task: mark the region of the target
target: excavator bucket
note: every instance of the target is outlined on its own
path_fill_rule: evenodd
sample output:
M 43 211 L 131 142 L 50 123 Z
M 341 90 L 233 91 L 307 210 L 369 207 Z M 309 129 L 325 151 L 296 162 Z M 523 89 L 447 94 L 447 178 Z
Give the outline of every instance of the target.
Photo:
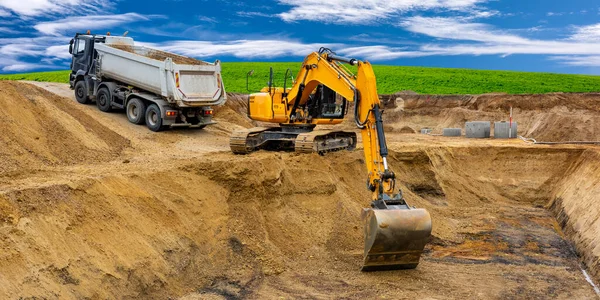
M 365 222 L 365 242 L 364 263 L 361 271 L 371 271 L 405 269 L 413 269 L 417 267 L 420 257 L 431 234 L 432 226 L 430 214 L 424 209 L 393 209 L 391 205 L 389 209 L 375 209 L 371 208 L 363 210 L 363 219 Z

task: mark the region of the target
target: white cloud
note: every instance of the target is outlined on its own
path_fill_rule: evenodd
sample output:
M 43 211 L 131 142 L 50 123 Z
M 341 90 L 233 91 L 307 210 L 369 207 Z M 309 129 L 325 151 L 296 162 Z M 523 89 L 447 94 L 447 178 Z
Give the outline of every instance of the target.
M 112 6 L 112 0 L 0 0 L 0 9 L 8 10 L 13 12 L 18 15 L 26 17 L 34 17 L 44 15 L 53 14 L 64 15 L 76 13 L 78 14 L 104 11 Z
M 600 42 L 600 23 L 597 24 L 585 26 L 577 27 L 575 33 L 571 37 L 572 40 L 586 42 Z
M 213 17 L 203 16 L 198 16 L 198 20 L 202 22 L 211 23 L 218 23 L 218 21 L 217 19 Z
M 425 17 L 417 16 L 408 18 L 401 22 L 400 26 L 409 31 L 429 36 L 443 39 L 476 41 L 483 42 L 508 43 L 527 43 L 527 39 L 521 37 L 516 35 L 508 34 L 498 30 L 495 30 L 488 25 L 480 23 L 469 23 L 460 18 Z
M 53 60 L 70 60 L 72 56 L 69 52 L 69 47 L 68 43 L 63 45 L 54 45 L 47 48 L 44 52 L 44 56 Z
M 0 17 L 10 17 L 12 14 L 8 11 L 0 8 Z
M 13 62 L 15 63 L 11 63 L 1 69 L 6 72 L 21 72 L 30 71 L 38 69 L 49 69 L 53 68 L 49 65 L 45 64 L 40 64 L 21 62 Z M 0 62 L 0 66 L 2 64 L 1 60 Z
M 600 55 L 594 55 L 590 56 L 555 56 L 550 58 L 554 60 L 560 61 L 564 64 L 572 66 L 585 67 L 600 67 Z
M 251 12 L 243 11 L 238 11 L 236 14 L 241 17 L 253 18 L 256 17 L 263 17 L 267 18 L 269 17 L 273 17 L 273 15 L 261 12 L 255 12 L 249 11 Z
M 358 58 L 363 60 L 378 61 L 387 61 L 396 59 L 401 58 L 410 58 L 435 55 L 437 53 L 433 52 L 413 51 L 406 48 L 393 48 L 386 46 L 379 45 L 377 46 L 371 46 L 349 47 L 340 49 L 338 52 L 347 56 L 352 57 Z
M 440 39 L 438 43 L 422 45 L 416 49 L 414 55 L 426 56 L 433 55 L 499 55 L 503 57 L 515 54 L 551 55 L 553 60 L 561 61 L 566 64 L 575 66 L 596 65 L 595 59 L 600 56 L 600 24 L 578 27 L 575 33 L 567 39 L 547 40 L 531 39 L 496 29 L 486 24 L 467 22 L 463 19 L 412 17 L 400 23 L 400 26 L 411 32 L 422 34 Z M 396 51 L 392 51 L 387 56 L 394 57 Z
M 396 15 L 412 11 L 421 11 L 437 9 L 450 10 L 466 10 L 473 9 L 477 4 L 487 2 L 487 0 L 329 0 L 325 1 L 321 0 L 277 0 L 281 4 L 291 6 L 291 9 L 278 15 L 283 21 L 290 22 L 303 20 L 343 24 L 343 23 L 356 24 L 360 24 L 371 23 L 386 19 Z
M 551 55 L 593 55 L 600 54 L 600 44 L 595 44 L 575 43 L 555 41 L 537 41 L 530 44 L 515 45 L 501 44 L 464 44 L 444 46 L 442 45 L 426 45 L 420 48 L 422 51 L 443 53 L 445 55 L 499 55 L 506 56 L 516 54 Z
M 166 51 L 171 51 L 182 55 L 201 58 L 206 57 L 213 57 L 232 56 L 242 58 L 271 58 L 287 56 L 304 56 L 311 52 L 316 51 L 321 47 L 335 47 L 340 45 L 334 44 L 306 44 L 294 41 L 276 40 L 235 40 L 237 41 L 220 42 L 198 41 L 172 41 L 159 44 L 146 44 L 147 46 L 157 48 Z
M 67 46 L 62 46 L 66 55 L 60 52 L 58 45 L 68 45 L 69 37 L 36 37 L 34 38 L 0 38 L 0 70 L 7 72 L 18 71 L 26 71 L 36 69 L 54 69 L 65 68 L 66 60 L 70 57 Z M 32 60 L 33 57 L 35 62 L 25 62 Z M 50 61 L 58 63 L 50 63 Z M 44 60 L 51 59 L 48 61 Z
M 59 35 L 63 33 L 69 32 L 71 33 L 77 30 L 83 30 L 106 29 L 124 24 L 150 20 L 152 16 L 147 16 L 134 13 L 125 13 L 127 14 L 113 15 L 81 16 L 82 17 L 69 17 L 59 20 L 39 23 L 34 26 L 35 29 L 42 33 L 52 35 Z
M 4 27 L 0 26 L 0 34 L 16 34 L 20 32 L 18 31 L 8 27 Z

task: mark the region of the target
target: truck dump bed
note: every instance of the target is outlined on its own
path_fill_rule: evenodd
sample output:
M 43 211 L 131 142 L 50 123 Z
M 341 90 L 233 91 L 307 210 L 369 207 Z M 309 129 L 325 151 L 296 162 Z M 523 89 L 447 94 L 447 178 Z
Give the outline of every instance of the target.
M 161 96 L 166 100 L 182 107 L 190 107 L 220 105 L 226 101 L 226 95 L 221 76 L 221 69 L 220 62 L 210 63 L 187 57 L 142 46 L 134 45 L 133 40 L 129 38 L 117 37 L 107 37 L 106 44 L 97 44 L 95 49 L 98 53 L 98 64 L 97 74 L 102 77 L 116 80 Z

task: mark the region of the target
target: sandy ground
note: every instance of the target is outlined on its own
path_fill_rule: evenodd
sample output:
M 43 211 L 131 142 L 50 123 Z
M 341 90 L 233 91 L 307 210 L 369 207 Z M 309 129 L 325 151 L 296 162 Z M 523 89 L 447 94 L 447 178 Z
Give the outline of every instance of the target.
M 535 146 L 516 140 L 472 140 L 400 133 L 405 126 L 414 130 L 437 123 L 452 125 L 457 109 L 474 118 L 491 117 L 488 104 L 466 109 L 461 101 L 448 108 L 450 100 L 419 107 L 419 99 L 388 102 L 386 121 L 389 129 L 390 160 L 410 204 L 429 209 L 433 219 L 433 236 L 417 270 L 368 273 L 360 273 L 363 241 L 359 213 L 368 203 L 369 195 L 364 186 L 366 175 L 361 151 L 320 156 L 262 152 L 237 157 L 228 150 L 228 133 L 252 124 L 238 112 L 245 110 L 240 97 L 233 96 L 228 105 L 216 111 L 219 124 L 203 130 L 175 130 L 157 133 L 129 123 L 122 113 L 102 113 L 93 105 L 76 104 L 67 85 L 36 83 L 41 89 L 22 83 L 0 82 L 0 103 L 7 108 L 1 112 L 0 193 L 0 298 L 95 299 L 159 298 L 206 299 L 361 299 L 370 298 L 393 299 L 594 299 L 598 296 L 581 271 L 582 266 L 599 279 L 600 226 L 597 193 L 600 189 L 597 146 Z M 545 139 L 559 134 L 537 135 L 533 128 L 554 128 L 555 123 L 535 125 L 535 104 L 520 109 L 523 131 Z M 594 121 L 597 113 L 593 107 L 575 107 Z M 505 115 L 505 108 L 490 108 L 496 116 Z M 563 118 L 575 121 L 577 113 L 567 113 Z M 590 132 L 580 138 L 598 138 Z M 559 125 L 562 137 L 569 132 Z

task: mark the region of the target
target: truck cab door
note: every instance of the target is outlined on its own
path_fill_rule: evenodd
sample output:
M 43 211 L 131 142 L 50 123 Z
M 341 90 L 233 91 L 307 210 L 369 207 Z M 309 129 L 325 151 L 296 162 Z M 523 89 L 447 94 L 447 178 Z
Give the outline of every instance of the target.
M 90 61 L 89 56 L 86 50 L 86 45 L 88 44 L 89 40 L 84 39 L 76 38 L 71 49 L 72 49 L 72 62 L 71 66 L 73 74 L 81 70 L 85 71 L 89 70 L 89 65 Z

